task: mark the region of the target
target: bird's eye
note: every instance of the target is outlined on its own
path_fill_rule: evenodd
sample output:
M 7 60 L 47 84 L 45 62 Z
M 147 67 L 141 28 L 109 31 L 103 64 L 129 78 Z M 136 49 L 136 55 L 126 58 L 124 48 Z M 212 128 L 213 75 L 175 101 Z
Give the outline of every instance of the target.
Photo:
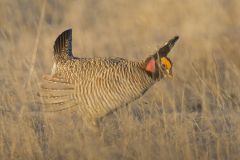
M 161 65 L 163 66 L 161 67 L 166 68 L 166 65 L 164 64 Z

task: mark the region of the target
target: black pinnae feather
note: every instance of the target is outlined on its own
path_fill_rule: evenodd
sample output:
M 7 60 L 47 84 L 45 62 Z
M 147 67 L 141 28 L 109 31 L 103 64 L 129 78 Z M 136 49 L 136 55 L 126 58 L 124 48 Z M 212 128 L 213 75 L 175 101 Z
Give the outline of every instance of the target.
M 175 43 L 179 38 L 179 36 L 176 36 L 171 39 L 166 43 L 165 44 L 165 45 L 158 50 L 158 53 L 160 57 L 166 57 L 167 55 L 175 44 Z

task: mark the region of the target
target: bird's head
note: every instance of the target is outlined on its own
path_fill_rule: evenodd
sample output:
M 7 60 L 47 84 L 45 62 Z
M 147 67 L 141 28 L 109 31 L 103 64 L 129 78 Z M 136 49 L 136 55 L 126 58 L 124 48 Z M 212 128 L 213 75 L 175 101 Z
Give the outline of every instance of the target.
M 147 73 L 153 78 L 158 80 L 162 78 L 168 77 L 172 77 L 173 76 L 172 71 L 173 64 L 171 60 L 167 56 L 170 51 L 174 45 L 175 43 L 179 38 L 178 36 L 175 36 L 166 43 L 154 54 L 148 57 L 145 61 L 144 68 Z

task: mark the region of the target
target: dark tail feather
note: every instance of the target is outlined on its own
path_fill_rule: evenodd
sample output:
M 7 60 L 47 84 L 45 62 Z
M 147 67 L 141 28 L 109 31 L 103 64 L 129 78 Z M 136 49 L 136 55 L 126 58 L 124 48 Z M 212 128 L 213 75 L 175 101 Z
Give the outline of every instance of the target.
M 65 59 L 73 56 L 72 53 L 72 29 L 69 29 L 60 34 L 56 40 L 55 39 L 54 50 L 54 56 L 56 60 L 61 59 Z

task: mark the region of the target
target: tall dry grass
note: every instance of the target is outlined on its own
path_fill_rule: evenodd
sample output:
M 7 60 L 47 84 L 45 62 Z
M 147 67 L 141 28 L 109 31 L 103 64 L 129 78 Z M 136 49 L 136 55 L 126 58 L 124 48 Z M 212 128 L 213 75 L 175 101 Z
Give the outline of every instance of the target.
M 239 159 L 240 153 L 240 84 L 240 53 L 239 49 L 240 33 L 240 0 L 204 0 L 198 1 L 184 0 L 180 1 L 168 0 L 140 0 L 124 1 L 120 0 L 110 1 L 106 0 L 98 1 L 91 0 L 85 1 L 68 1 L 47 0 L 44 7 L 44 1 L 16 0 L 12 1 L 0 0 L 0 91 L 0 159 L 100 159 L 191 159 Z M 64 30 L 73 27 L 73 50 L 75 55 L 84 57 L 101 56 L 115 56 L 133 59 L 142 59 L 155 51 L 159 45 L 175 35 L 179 35 L 180 39 L 170 56 L 174 63 L 174 78 L 163 80 L 152 87 L 142 98 L 104 118 L 100 124 L 99 130 L 93 132 L 87 129 L 81 122 L 78 114 L 66 112 L 51 113 L 43 113 L 38 110 L 39 106 L 35 104 L 35 97 L 41 77 L 45 73 L 49 73 L 52 65 L 52 46 L 57 35 Z M 24 85 L 29 81 L 29 85 Z

